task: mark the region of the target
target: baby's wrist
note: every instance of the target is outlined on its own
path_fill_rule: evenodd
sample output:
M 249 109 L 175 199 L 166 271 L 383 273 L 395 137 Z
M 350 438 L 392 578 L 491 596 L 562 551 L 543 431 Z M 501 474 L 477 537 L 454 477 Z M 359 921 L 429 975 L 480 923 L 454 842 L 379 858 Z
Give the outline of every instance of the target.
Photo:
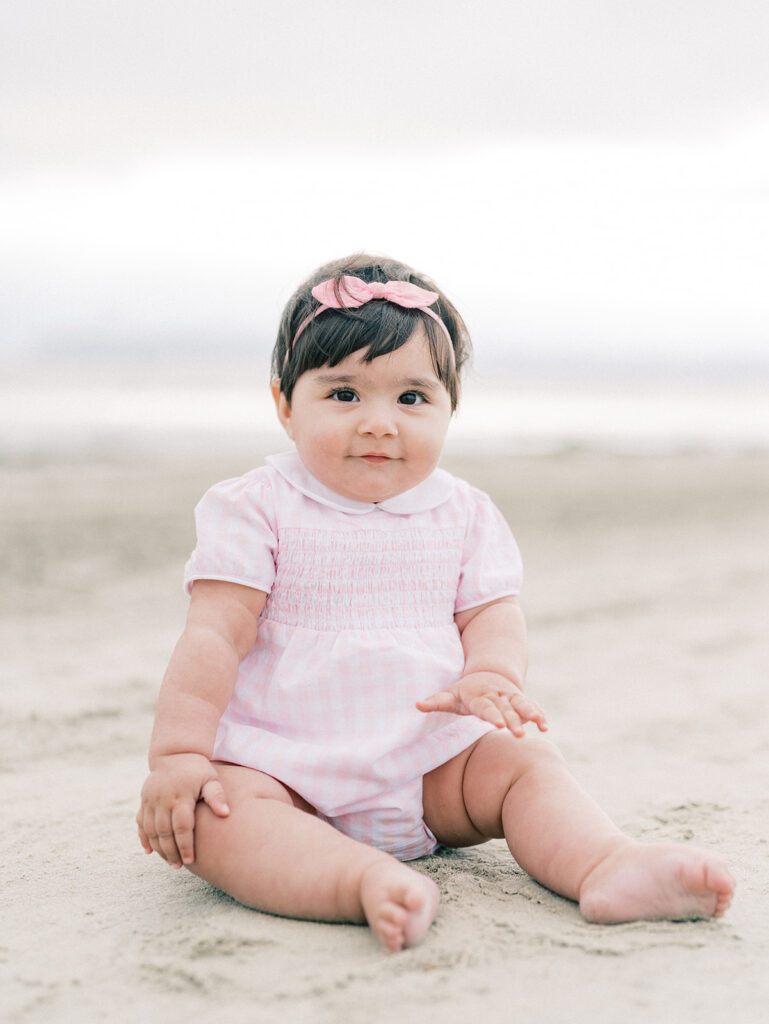
M 187 749 L 185 750 L 162 750 L 150 753 L 149 759 L 149 765 L 150 771 L 162 770 L 163 768 L 173 764 L 178 764 L 181 759 L 188 758 L 202 759 L 209 761 L 210 759 L 208 755 L 193 749 Z
M 464 673 L 463 678 L 470 676 L 481 675 L 495 677 L 499 680 L 509 685 L 513 686 L 521 692 L 524 692 L 524 687 L 523 680 L 518 673 L 507 670 L 503 671 L 497 668 L 474 668 Z

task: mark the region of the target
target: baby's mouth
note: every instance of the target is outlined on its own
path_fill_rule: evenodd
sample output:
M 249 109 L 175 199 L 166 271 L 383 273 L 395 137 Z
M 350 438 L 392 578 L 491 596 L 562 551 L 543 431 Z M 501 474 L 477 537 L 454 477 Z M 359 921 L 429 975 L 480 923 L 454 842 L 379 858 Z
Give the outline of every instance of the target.
M 363 460 L 373 464 L 377 464 L 389 461 L 391 457 L 386 455 L 374 453 L 371 453 L 360 456 Z

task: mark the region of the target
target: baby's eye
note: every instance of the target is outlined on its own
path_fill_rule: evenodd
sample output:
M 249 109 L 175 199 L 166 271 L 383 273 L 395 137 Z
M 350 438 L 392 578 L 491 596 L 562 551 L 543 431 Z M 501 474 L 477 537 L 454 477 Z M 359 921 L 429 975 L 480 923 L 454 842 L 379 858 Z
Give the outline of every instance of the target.
M 329 397 L 337 401 L 346 403 L 358 401 L 357 395 L 350 389 L 336 389 Z
M 425 395 L 417 391 L 407 391 L 399 396 L 399 402 L 405 405 L 412 406 L 420 404 L 427 401 Z

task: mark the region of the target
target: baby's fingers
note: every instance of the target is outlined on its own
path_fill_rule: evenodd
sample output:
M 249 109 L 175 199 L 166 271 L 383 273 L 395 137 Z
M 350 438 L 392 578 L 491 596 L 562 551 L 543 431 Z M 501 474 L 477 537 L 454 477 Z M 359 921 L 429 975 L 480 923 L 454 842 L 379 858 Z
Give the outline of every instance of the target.
M 503 698 L 501 709 L 505 726 L 517 737 L 523 737 L 525 734 L 524 724 L 528 720 L 522 713 L 519 707 L 510 705 Z
M 416 702 L 417 709 L 424 712 L 445 712 L 457 714 L 462 714 L 466 713 L 461 702 L 455 694 L 449 691 L 441 691 L 430 696 L 422 700 Z
M 513 730 L 513 725 L 517 723 L 518 728 L 522 728 L 520 719 L 511 708 L 507 700 L 503 706 L 501 698 L 496 695 L 486 695 L 475 698 L 470 702 L 469 707 L 473 715 L 496 726 L 501 729 L 507 727 Z
M 525 736 L 524 724 L 529 721 L 535 722 L 541 731 L 546 731 L 548 727 L 544 714 L 537 704 L 519 692 L 513 693 L 502 693 L 486 695 L 472 702 L 471 709 L 475 715 L 501 728 L 506 728 L 516 736 L 521 737 Z
M 230 812 L 223 787 L 219 781 L 215 779 L 211 779 L 203 785 L 201 792 L 201 798 L 211 809 L 216 814 L 221 817 L 226 817 Z
M 179 856 L 179 861 L 168 861 L 176 868 L 182 864 L 188 865 L 194 861 L 194 806 L 188 803 L 180 803 L 173 808 L 171 815 L 174 842 Z
M 136 819 L 139 840 L 146 854 L 151 854 L 153 851 L 151 844 L 142 824 L 142 813 L 141 809 Z
M 530 721 L 536 724 L 538 728 L 542 732 L 547 731 L 548 727 L 546 716 L 544 712 L 537 703 L 524 696 L 516 701 L 516 712 L 523 721 Z
M 172 813 L 166 807 L 156 809 L 155 813 L 154 834 L 151 830 L 148 834 L 153 849 L 172 867 L 181 867 L 182 861 L 175 838 L 172 820 Z

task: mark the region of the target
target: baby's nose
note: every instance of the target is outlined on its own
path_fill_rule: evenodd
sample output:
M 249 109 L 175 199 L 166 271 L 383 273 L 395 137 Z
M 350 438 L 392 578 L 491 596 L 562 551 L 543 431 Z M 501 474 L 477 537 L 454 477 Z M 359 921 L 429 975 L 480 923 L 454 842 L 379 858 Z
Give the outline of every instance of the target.
M 391 410 L 383 406 L 374 405 L 363 410 L 358 427 L 359 433 L 378 437 L 389 436 L 394 436 L 398 434 L 396 419 Z

